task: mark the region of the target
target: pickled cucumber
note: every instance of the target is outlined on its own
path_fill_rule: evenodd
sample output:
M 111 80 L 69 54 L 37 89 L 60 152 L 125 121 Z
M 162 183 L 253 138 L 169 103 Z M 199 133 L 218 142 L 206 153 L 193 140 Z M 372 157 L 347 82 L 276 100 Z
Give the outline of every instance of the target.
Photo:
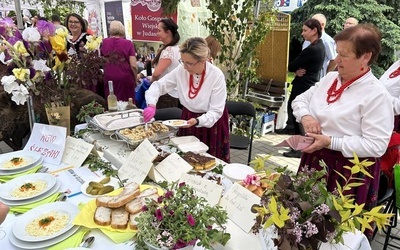
M 93 189 L 93 187 L 89 185 L 86 189 L 86 193 L 90 194 Z
M 99 183 L 104 184 L 108 183 L 108 181 L 109 183 L 111 178 L 108 176 L 106 177 L 99 182 Z
M 108 193 L 113 191 L 114 189 L 114 187 L 109 185 L 107 186 L 105 186 L 98 191 L 98 195 L 100 195 Z
M 105 186 L 101 183 L 92 181 L 90 183 L 89 181 L 89 186 L 91 186 L 96 189 L 100 189 L 104 187 Z
M 98 195 L 98 193 L 100 190 L 101 189 L 97 189 L 93 188 L 89 194 L 94 195 Z

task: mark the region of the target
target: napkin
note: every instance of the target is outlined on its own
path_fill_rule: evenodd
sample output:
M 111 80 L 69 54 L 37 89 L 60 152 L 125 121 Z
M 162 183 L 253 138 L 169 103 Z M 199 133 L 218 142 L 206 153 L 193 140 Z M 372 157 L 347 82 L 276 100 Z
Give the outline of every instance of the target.
M 61 193 L 58 192 L 46 198 L 36 202 L 24 205 L 16 206 L 11 206 L 10 208 L 10 212 L 17 213 L 24 213 L 32 209 L 41 205 L 50 203 L 55 201 L 59 198 Z
M 11 175 L 1 176 L 0 177 L 0 182 L 6 182 L 18 177 L 29 174 L 34 173 L 36 173 L 42 166 L 41 164 L 24 172 L 19 173 Z
M 78 247 L 83 240 L 86 234 L 89 230 L 89 229 L 81 227 L 78 231 L 71 236 L 57 244 L 52 246 L 47 249 L 50 250 L 63 250 L 69 248 Z
M 314 138 L 305 136 L 298 135 L 294 135 L 290 137 L 275 146 L 290 146 L 292 149 L 297 150 L 301 150 L 306 148 L 311 145 L 314 141 Z

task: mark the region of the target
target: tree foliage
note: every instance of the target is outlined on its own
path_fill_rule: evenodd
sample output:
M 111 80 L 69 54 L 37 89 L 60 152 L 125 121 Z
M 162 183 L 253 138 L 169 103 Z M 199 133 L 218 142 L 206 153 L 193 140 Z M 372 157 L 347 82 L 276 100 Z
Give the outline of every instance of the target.
M 382 34 L 382 51 L 379 56 L 377 62 L 371 67 L 376 76 L 380 76 L 396 59 L 395 51 L 399 49 L 400 41 L 399 12 L 400 2 L 397 0 L 360 0 L 356 1 L 352 0 L 308 0 L 303 7 L 299 8 L 292 12 L 292 25 L 291 23 L 292 38 L 302 40 L 301 35 L 301 28 L 303 22 L 317 13 L 323 13 L 327 18 L 327 26 L 325 31 L 332 36 L 333 36 L 342 30 L 345 20 L 349 17 L 354 17 L 358 19 L 360 23 L 371 23 L 376 25 L 380 30 Z

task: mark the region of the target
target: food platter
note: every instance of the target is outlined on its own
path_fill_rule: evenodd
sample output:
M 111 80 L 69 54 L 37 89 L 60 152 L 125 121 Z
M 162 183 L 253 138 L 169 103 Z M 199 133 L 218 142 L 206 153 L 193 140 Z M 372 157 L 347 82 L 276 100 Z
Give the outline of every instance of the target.
M 86 192 L 88 191 L 86 191 L 88 187 L 90 182 L 92 181 L 96 182 L 100 182 L 105 177 L 99 177 L 99 178 L 92 180 L 86 182 L 82 184 L 81 188 L 81 192 L 85 195 L 89 197 L 95 198 L 96 197 L 103 196 L 101 195 L 93 195 Z M 103 185 L 110 185 L 114 187 L 114 190 L 116 190 L 120 188 L 119 182 L 117 178 L 111 177 L 109 182 Z M 109 193 L 105 194 L 103 195 L 109 195 L 107 194 Z
M 14 201 L 18 201 L 30 199 L 37 197 L 47 192 L 55 186 L 58 180 L 53 175 L 45 173 L 36 173 L 34 174 L 24 175 L 16 178 L 2 185 L 2 187 L 0 190 L 0 198 L 7 200 Z
M 10 171 L 6 171 L 0 170 L 0 176 L 7 176 L 22 173 L 28 171 L 33 168 L 37 167 L 38 165 L 42 164 L 43 160 L 42 156 L 38 161 L 31 165 L 21 169 Z
M 42 249 L 56 244 L 66 239 L 74 234 L 81 227 L 79 226 L 74 226 L 69 230 L 61 235 L 48 240 L 35 242 L 31 242 L 23 241 L 17 238 L 12 234 L 10 234 L 9 241 L 15 246 L 24 249 Z
M 189 125 L 189 124 L 186 120 L 176 119 L 174 120 L 168 120 L 161 122 L 165 125 L 175 127 L 183 127 Z
M 31 166 L 35 165 L 36 167 L 37 163 L 41 160 L 41 155 L 37 153 L 28 151 L 26 151 L 20 150 L 22 151 L 17 151 L 0 155 L 0 170 L 4 172 L 12 173 L 16 173 L 16 171 L 25 170 Z
M 2 199 L 0 197 L 0 201 L 9 206 L 19 206 L 33 203 L 39 201 L 48 197 L 54 194 L 60 189 L 61 183 L 61 182 L 57 180 L 56 184 L 49 190 L 46 192 L 40 195 L 33 198 L 23 200 L 19 201 L 14 201 Z
M 72 223 L 74 219 L 79 212 L 78 207 L 74 204 L 67 202 L 54 202 L 37 207 L 29 211 L 18 218 L 12 230 L 13 233 L 16 238 L 22 241 L 34 242 L 38 242 L 47 240 L 52 239 L 58 236 L 62 235 L 68 231 L 73 227 Z M 54 220 L 50 222 L 48 226 L 43 226 L 36 225 L 35 221 L 48 215 L 55 215 Z M 31 229 L 36 228 L 41 228 L 31 232 L 39 235 L 35 236 L 28 234 L 27 228 Z

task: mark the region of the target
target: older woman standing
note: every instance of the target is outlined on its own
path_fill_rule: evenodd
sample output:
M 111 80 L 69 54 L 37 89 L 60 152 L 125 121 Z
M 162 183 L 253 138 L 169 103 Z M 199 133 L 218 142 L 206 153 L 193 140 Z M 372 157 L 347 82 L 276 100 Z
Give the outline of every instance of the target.
M 299 171 L 306 165 L 320 169 L 319 161 L 324 160 L 328 167 L 327 180 L 328 190 L 333 191 L 336 187 L 336 181 L 343 185 L 343 179 L 336 173 L 338 172 L 347 177 L 351 174 L 344 166 L 352 166 L 350 160 L 354 152 L 361 160 L 367 159 L 376 163 L 366 168 L 373 178 L 363 175 L 357 176 L 364 180 L 365 185 L 353 189 L 356 203 L 360 204 L 365 203 L 365 208 L 370 209 L 376 205 L 379 182 L 380 166 L 379 157 L 383 155 L 388 145 L 393 127 L 393 108 L 388 94 L 385 88 L 372 73 L 369 66 L 375 61 L 381 49 L 381 38 L 380 33 L 375 26 L 368 24 L 362 24 L 350 27 L 337 34 L 334 38 L 336 42 L 338 55 L 335 60 L 339 71 L 328 73 L 321 81 L 304 93 L 300 95 L 294 100 L 292 105 L 297 122 L 301 122 L 308 136 L 315 138 L 314 143 L 303 150 Z
M 230 162 L 229 135 L 229 116 L 225 106 L 227 94 L 225 78 L 221 70 L 217 67 L 208 62 L 209 54 L 209 49 L 205 40 L 199 37 L 187 39 L 180 47 L 181 57 L 181 62 L 183 66 L 179 66 L 173 71 L 151 85 L 146 92 L 146 101 L 148 106 L 143 113 L 145 121 L 149 121 L 154 116 L 156 109 L 155 107 L 158 101 L 160 96 L 176 88 L 177 88 L 180 102 L 183 106 L 182 119 L 186 119 L 189 125 L 179 130 L 179 135 L 193 135 L 197 137 L 210 148 L 208 153 L 227 162 Z
M 163 44 L 160 50 L 158 50 L 157 54 L 152 62 L 153 66 L 155 64 L 154 71 L 152 74 L 152 82 L 157 81 L 177 67 L 179 64 L 179 60 L 180 56 L 178 43 L 180 39 L 180 36 L 178 30 L 178 26 L 170 17 L 165 19 L 161 19 L 158 25 L 158 35 L 160 39 Z M 156 108 L 177 107 L 179 102 L 178 97 L 178 93 L 176 89 L 174 89 L 162 96 L 161 96 Z
M 65 26 L 66 26 L 71 37 L 67 38 L 67 46 L 68 54 L 71 55 L 80 54 L 80 52 L 84 50 L 84 45 L 85 45 L 87 41 L 86 26 L 83 18 L 79 15 L 75 13 L 74 13 L 67 15 L 65 22 Z
M 109 90 L 108 81 L 113 81 L 114 93 L 117 97 L 118 100 L 126 101 L 130 98 L 134 98 L 135 94 L 137 67 L 136 54 L 133 43 L 125 38 L 125 28 L 120 21 L 112 21 L 110 24 L 110 37 L 103 40 L 101 50 L 101 54 L 108 59 L 104 67 L 104 90 L 105 96 L 108 96 Z

